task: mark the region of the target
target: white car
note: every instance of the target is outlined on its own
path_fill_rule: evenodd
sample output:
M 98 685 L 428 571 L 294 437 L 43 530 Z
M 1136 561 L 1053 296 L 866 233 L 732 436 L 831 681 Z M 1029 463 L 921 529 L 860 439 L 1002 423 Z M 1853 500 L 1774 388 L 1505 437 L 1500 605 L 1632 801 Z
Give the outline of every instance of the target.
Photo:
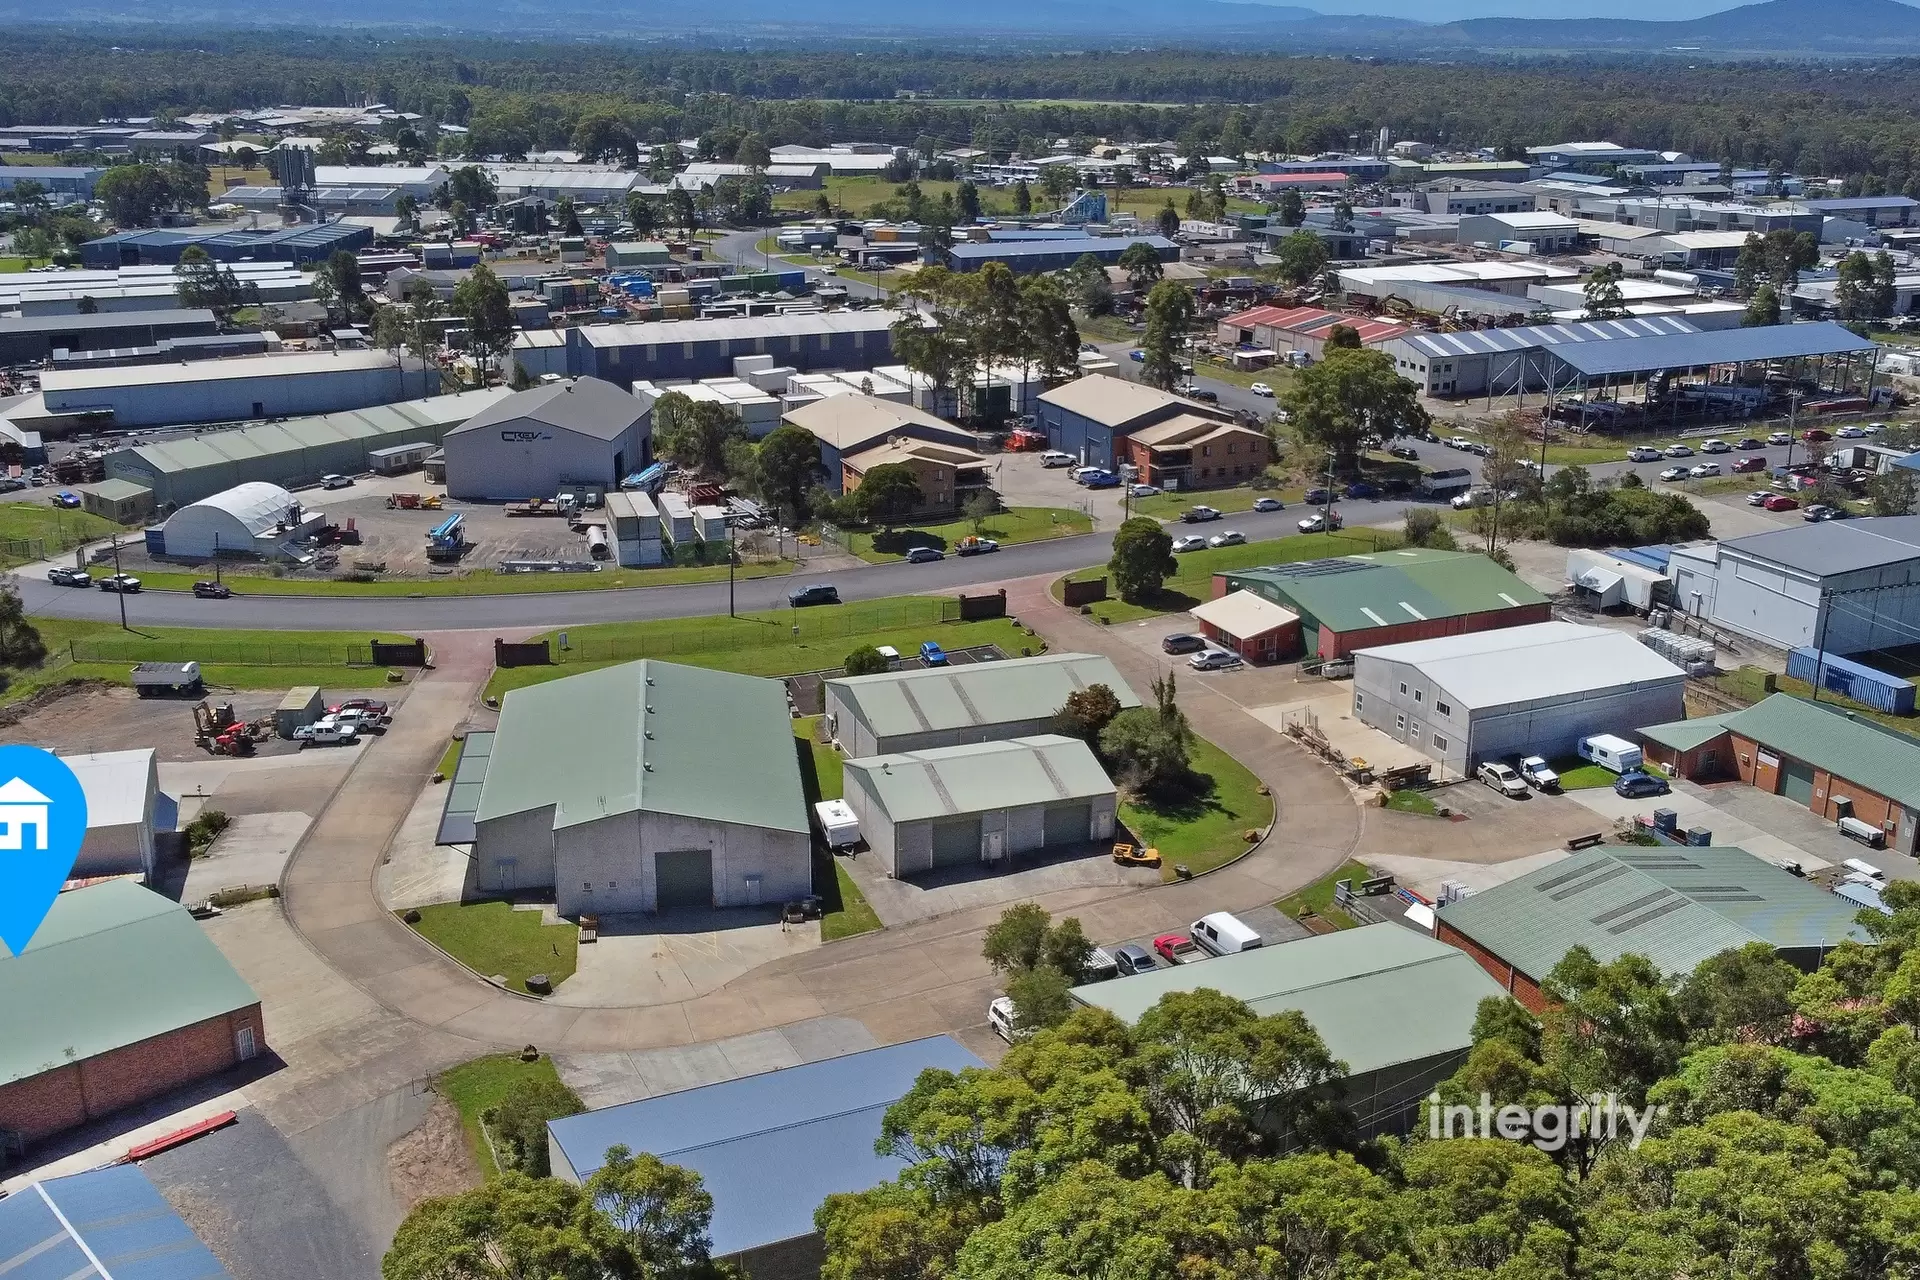
M 1494 495 L 1490 489 L 1474 489 L 1458 494 L 1450 500 L 1450 506 L 1456 510 L 1467 510 L 1491 503 Z
M 1747 505 L 1759 507 L 1763 506 L 1768 499 L 1773 496 L 1771 491 L 1764 490 L 1749 492 L 1746 497 Z
M 1274 397 L 1275 393 L 1271 386 L 1263 382 L 1253 382 L 1249 389 L 1252 395 L 1269 398 Z
M 1252 509 L 1257 512 L 1269 512 L 1283 509 L 1284 505 L 1280 499 L 1272 497 L 1261 497 L 1254 501 Z
M 1694 452 L 1689 446 L 1677 443 L 1667 447 L 1664 451 L 1664 456 L 1671 458 L 1693 457 Z
M 1159 495 L 1162 491 L 1159 487 L 1151 484 L 1139 483 L 1129 486 L 1129 496 L 1139 498 Z
M 1298 531 L 1304 534 L 1321 532 L 1336 531 L 1343 527 L 1343 521 L 1339 512 L 1334 512 L 1329 520 L 1325 513 L 1318 513 L 1297 523 Z
M 1246 540 L 1242 533 L 1230 530 L 1214 535 L 1208 539 L 1209 547 L 1218 548 L 1245 544 Z
M 1049 469 L 1074 465 L 1076 459 L 1070 454 L 1058 451 L 1045 451 L 1038 456 L 1042 466 Z
M 1864 434 L 1870 436 L 1879 434 L 1886 429 L 1887 424 L 1882 422 L 1873 422 L 1865 425 L 1863 429 Z
M 1628 460 L 1635 463 L 1657 461 L 1663 456 L 1659 450 L 1649 447 L 1641 446 L 1629 450 Z
M 1462 436 L 1454 436 L 1443 441 L 1446 447 L 1458 450 L 1467 450 L 1471 448 L 1474 442 L 1470 439 Z
M 295 731 L 295 737 L 315 745 L 352 744 L 358 739 L 358 731 L 354 726 L 336 723 L 329 718 L 324 718 L 309 726 L 303 726 Z
M 1849 425 L 1838 428 L 1834 433 L 1837 438 L 1852 439 L 1864 438 L 1868 434 L 1866 430 L 1859 426 Z
M 1514 798 L 1523 797 L 1529 794 L 1527 783 L 1510 767 L 1500 762 L 1488 762 L 1481 765 L 1477 773 L 1479 780 L 1503 795 Z
M 1715 454 L 1731 452 L 1733 447 L 1730 443 L 1722 439 L 1712 438 L 1703 442 L 1700 447 L 1700 452 L 1708 454 Z
M 1663 469 L 1659 474 L 1659 480 L 1671 482 L 1687 479 L 1690 473 L 1688 467 L 1676 466 Z
M 1527 756 L 1519 762 L 1518 773 L 1525 782 L 1544 792 L 1557 791 L 1560 785 L 1559 777 L 1542 756 Z
M 1186 535 L 1173 540 L 1171 550 L 1175 553 L 1183 553 L 1205 549 L 1208 544 L 1208 539 L 1202 535 Z
M 1208 671 L 1238 666 L 1242 660 L 1237 654 L 1223 649 L 1210 649 L 1192 655 L 1189 660 L 1190 667 L 1197 671 Z
M 326 490 L 339 489 L 352 486 L 353 480 L 348 476 L 337 474 L 327 474 L 320 477 L 321 487 Z
M 1718 463 L 1702 463 L 1692 467 L 1688 473 L 1691 478 L 1698 479 L 1721 475 L 1722 469 Z
M 989 1025 L 994 1032 L 1010 1044 L 1025 1038 L 1028 1033 L 1017 1028 L 1013 1003 L 1008 996 L 997 996 L 989 1003 L 987 1014 Z

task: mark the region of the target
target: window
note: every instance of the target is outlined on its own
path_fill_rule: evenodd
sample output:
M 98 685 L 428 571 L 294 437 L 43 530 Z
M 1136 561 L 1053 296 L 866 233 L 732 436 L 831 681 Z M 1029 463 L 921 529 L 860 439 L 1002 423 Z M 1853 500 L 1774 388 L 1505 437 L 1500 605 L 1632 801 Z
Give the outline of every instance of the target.
M 1203 445 L 1202 452 L 1202 457 L 1211 457 L 1211 445 Z
M 1417 705 L 1423 701 L 1423 690 L 1415 690 L 1413 694 L 1413 699 Z
M 1401 695 L 1405 695 L 1408 691 L 1408 687 L 1403 681 L 1398 685 L 1398 690 Z
M 1434 705 L 1434 709 L 1437 714 L 1444 717 L 1450 717 L 1451 713 L 1451 709 L 1450 704 L 1437 700 Z
M 1364 695 L 1357 690 L 1354 694 L 1353 705 L 1356 712 L 1361 711 L 1364 707 Z
M 1419 743 L 1421 735 L 1421 729 L 1416 725 L 1411 731 L 1409 735 L 1409 742 L 1415 745 Z
M 1398 714 L 1396 717 L 1396 728 L 1401 731 L 1405 730 L 1407 726 L 1407 718 L 1405 714 Z
M 1432 747 L 1437 751 L 1445 752 L 1448 748 L 1448 740 L 1442 736 L 1436 734 L 1431 737 Z
M 591 892 L 591 882 L 583 882 L 583 891 Z

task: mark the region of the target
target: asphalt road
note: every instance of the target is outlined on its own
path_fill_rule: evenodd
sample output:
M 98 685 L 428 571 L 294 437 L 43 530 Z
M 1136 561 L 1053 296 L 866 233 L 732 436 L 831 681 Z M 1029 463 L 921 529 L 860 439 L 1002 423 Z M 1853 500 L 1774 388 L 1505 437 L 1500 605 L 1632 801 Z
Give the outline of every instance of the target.
M 734 264 L 742 270 L 782 269 L 801 264 L 786 263 L 777 258 L 762 254 L 756 247 L 759 241 L 767 235 L 774 234 L 774 229 L 752 229 L 726 233 L 712 243 L 711 255 Z M 826 276 L 819 268 L 809 266 L 805 268 L 809 278 L 816 286 L 828 281 L 847 290 L 850 296 L 884 300 L 889 296 L 888 291 L 850 278 Z

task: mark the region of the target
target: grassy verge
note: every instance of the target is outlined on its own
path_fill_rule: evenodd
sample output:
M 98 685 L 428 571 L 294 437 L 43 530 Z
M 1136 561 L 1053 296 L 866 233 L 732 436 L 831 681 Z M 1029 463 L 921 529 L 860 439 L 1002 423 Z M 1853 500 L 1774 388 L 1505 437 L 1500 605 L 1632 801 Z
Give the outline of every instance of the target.
M 491 1179 L 500 1173 L 483 1134 L 481 1117 L 484 1112 L 502 1102 L 514 1087 L 522 1082 L 561 1084 L 550 1058 L 544 1055 L 532 1062 L 523 1062 L 515 1055 L 494 1055 L 473 1060 L 450 1069 L 437 1078 L 434 1088 L 454 1105 L 460 1116 L 469 1147 L 482 1171 Z
M 1713 677 L 1711 683 L 1722 692 L 1749 704 L 1756 703 L 1769 696 L 1765 683 L 1768 672 L 1756 667 L 1743 666 L 1732 671 Z M 1920 720 L 1882 712 L 1828 690 L 1822 690 L 1820 700 L 1843 708 L 1898 731 L 1920 737 Z M 1813 686 L 1807 682 L 1781 674 L 1775 674 L 1775 689 L 1802 698 L 1812 698 Z
M 1227 863 L 1247 850 L 1246 830 L 1266 828 L 1274 818 L 1272 797 L 1260 794 L 1258 778 L 1223 751 L 1204 739 L 1196 739 L 1191 761 L 1197 784 L 1177 797 L 1148 799 L 1131 795 L 1120 804 L 1119 819 L 1145 846 L 1160 850 L 1164 878 L 1172 880 L 1176 862 L 1198 874 Z
M 1114 315 L 1093 316 L 1083 315 L 1076 322 L 1083 341 L 1091 341 L 1099 343 L 1128 343 L 1137 345 L 1144 329 L 1135 328 L 1126 321 Z
M 39 260 L 15 256 L 0 256 L 0 274 L 25 272 Z
M 1242 370 L 1221 362 L 1200 358 L 1194 361 L 1195 376 L 1223 382 L 1245 389 L 1251 389 L 1254 383 L 1262 383 L 1274 390 L 1276 398 L 1285 396 L 1292 385 L 1296 376 L 1291 370 L 1277 366 L 1256 370 Z
M 450 741 L 435 770 L 448 780 L 453 777 L 462 754 L 464 743 L 463 739 L 455 739 Z
M 813 880 L 815 892 L 822 898 L 821 938 L 827 942 L 883 928 L 882 922 L 837 857 L 816 838 L 813 851 Z M 831 745 L 815 741 L 814 732 L 819 716 L 797 718 L 794 727 L 806 801 L 811 805 L 821 800 L 843 797 L 843 761 Z
M 263 573 L 222 573 L 222 580 L 237 594 L 308 596 L 438 597 L 620 589 L 726 581 L 729 568 L 723 564 L 649 569 L 606 569 L 593 573 L 498 574 L 484 573 L 419 579 L 381 578 L 368 582 L 279 577 Z M 207 579 L 209 572 L 142 571 L 139 576 L 144 587 L 156 590 L 190 591 L 194 582 Z M 791 560 L 743 563 L 733 570 L 739 580 L 787 575 L 795 568 Z
M 1437 808 L 1424 792 L 1416 790 L 1397 790 L 1389 793 L 1384 807 L 1399 812 L 1428 816 L 1437 816 Z
M 1104 623 L 1121 623 L 1187 610 L 1211 596 L 1211 576 L 1216 572 L 1383 550 L 1398 545 L 1398 536 L 1388 531 L 1360 528 L 1333 534 L 1294 535 L 1237 546 L 1186 553 L 1176 558 L 1178 573 L 1164 582 L 1159 592 L 1149 599 L 1133 603 L 1113 598 L 1090 605 L 1091 616 Z M 1055 599 L 1061 599 L 1065 581 L 1091 579 L 1106 575 L 1104 566 L 1071 574 L 1055 582 L 1051 589 Z
M 101 538 L 121 528 L 110 520 L 84 511 L 60 509 L 47 503 L 22 500 L 0 502 L 0 566 L 8 567 L 55 556 L 82 543 Z
M 1356 927 L 1357 922 L 1333 904 L 1336 883 L 1344 879 L 1361 880 L 1372 876 L 1371 870 L 1359 862 L 1349 861 L 1328 876 L 1295 894 L 1278 901 L 1273 905 L 1290 919 L 1298 919 L 1303 909 L 1309 909 L 1316 915 L 1341 929 Z
M 540 910 L 518 911 L 507 902 L 443 903 L 420 908 L 421 920 L 412 927 L 440 948 L 483 976 L 503 975 L 510 989 L 524 991 L 527 976 L 544 972 L 555 988 L 576 970 L 578 928 L 572 924 L 542 925 Z
M 900 597 L 853 604 L 722 617 L 617 623 L 567 628 L 571 647 L 567 662 L 545 667 L 524 667 L 495 671 L 486 692 L 497 697 L 511 690 L 622 661 L 646 657 L 755 675 L 779 676 L 841 667 L 848 652 L 866 643 L 914 652 L 923 640 L 933 639 L 949 650 L 991 644 L 1017 656 L 1024 649 L 1040 650 L 1042 642 L 1004 618 L 970 623 L 937 621 L 941 602 L 923 597 Z
M 876 533 L 871 531 L 849 533 L 849 549 L 863 560 L 875 563 L 896 561 L 914 547 L 927 546 L 947 552 L 964 537 L 975 535 L 975 524 L 969 517 Z M 1005 545 L 1053 539 L 1091 532 L 1092 521 L 1086 514 L 1068 509 L 1015 507 L 1000 512 L 982 521 L 977 534 Z
M 1186 490 L 1133 499 L 1131 503 L 1132 513 L 1164 520 L 1175 520 L 1185 511 L 1196 505 L 1206 505 L 1228 514 L 1251 511 L 1255 501 L 1262 497 L 1278 498 L 1286 505 L 1296 505 L 1302 500 L 1305 489 L 1299 486 L 1289 488 L 1257 491 L 1245 486 L 1224 489 Z M 1194 532 L 1206 532 L 1203 527 L 1195 527 Z
M 1598 765 L 1576 756 L 1553 761 L 1550 766 L 1559 777 L 1561 789 L 1565 791 L 1611 787 L 1619 775 Z

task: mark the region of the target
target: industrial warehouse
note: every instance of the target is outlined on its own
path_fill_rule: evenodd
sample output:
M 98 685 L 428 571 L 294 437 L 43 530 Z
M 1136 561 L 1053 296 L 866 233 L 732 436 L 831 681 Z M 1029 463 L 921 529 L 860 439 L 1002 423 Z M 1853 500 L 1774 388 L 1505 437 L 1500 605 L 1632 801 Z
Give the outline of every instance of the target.
M 317 531 L 324 520 L 323 512 L 305 511 L 291 493 L 278 486 L 261 482 L 247 482 L 180 507 L 160 527 L 158 552 L 169 557 L 202 561 L 222 556 L 281 560 L 293 554 L 293 544 Z
M 148 748 L 61 757 L 78 778 L 87 802 L 87 833 L 69 877 L 73 879 L 137 875 L 148 885 L 154 885 L 159 853 L 156 830 L 172 831 L 174 801 L 166 799 L 166 815 L 162 817 L 155 751 Z
M 323 474 L 356 474 L 370 469 L 370 456 L 382 449 L 411 444 L 440 444 L 448 430 L 514 393 L 497 387 L 241 428 L 203 432 L 192 437 L 138 445 L 109 452 L 104 462 L 107 479 L 128 481 L 151 490 L 156 510 L 168 511 L 251 481 L 287 487 L 316 483 Z
M 1811 970 L 1842 941 L 1869 942 L 1872 936 L 1855 921 L 1856 905 L 1739 848 L 1702 846 L 1647 848 L 1613 846 L 1580 852 L 1510 881 L 1439 906 L 1434 936 L 1470 954 L 1503 990 L 1537 1014 L 1548 1006 L 1540 984 L 1573 946 L 1582 946 L 1603 965 L 1629 953 L 1644 956 L 1664 975 L 1685 976 L 1713 955 L 1761 942 L 1798 969 Z
M 803 371 L 870 368 L 893 360 L 892 325 L 899 317 L 889 310 L 873 310 L 791 314 L 729 319 L 671 320 L 641 324 L 589 325 L 565 331 L 565 373 L 577 377 L 595 377 L 622 387 L 638 380 L 696 379 L 732 375 L 737 356 L 771 355 L 778 364 Z
M 645 659 L 514 690 L 505 699 L 474 809 L 473 862 L 483 892 L 552 891 L 561 915 L 664 911 L 682 908 L 770 905 L 803 898 L 812 892 L 811 832 L 783 686 L 777 681 Z
M 1069 453 L 1087 465 L 1112 466 L 1124 459 L 1124 440 L 1135 433 L 1179 417 L 1230 424 L 1234 415 L 1214 406 L 1139 383 L 1095 372 L 1045 392 L 1039 396 L 1035 413 L 1052 449 Z
M 1110 658 L 1085 653 L 1051 653 L 1040 656 L 964 666 L 941 666 L 827 680 L 824 691 L 826 726 L 850 760 L 1051 733 L 1053 718 L 1071 694 L 1102 684 L 1112 691 L 1124 710 L 1141 704 Z
M 1293 623 L 1273 612 L 1241 609 L 1230 623 L 1218 612 L 1211 623 L 1217 639 L 1247 656 L 1273 660 L 1308 654 L 1327 660 L 1346 656 L 1360 648 L 1476 632 L 1546 621 L 1552 612 L 1547 598 L 1486 557 L 1474 553 L 1419 549 L 1401 549 L 1213 574 L 1212 593 L 1216 600 L 1246 591 L 1294 615 Z
M 447 488 L 449 496 L 465 499 L 513 500 L 552 495 L 574 484 L 610 488 L 651 463 L 651 413 L 646 403 L 610 384 L 592 377 L 557 382 L 510 395 L 486 407 L 444 436 Z
M 1355 650 L 1353 705 L 1354 718 L 1433 757 L 1456 776 L 1467 776 L 1481 761 L 1519 754 L 1538 754 L 1550 758 L 1573 755 L 1581 738 L 1615 729 L 1676 718 L 1682 712 L 1686 672 L 1623 632 L 1553 621 Z
M 391 403 L 404 398 L 408 383 L 420 386 L 420 365 L 383 351 L 334 350 L 329 352 L 274 354 L 161 366 L 153 365 L 47 372 L 41 376 L 41 394 L 48 416 L 93 425 L 132 428 L 238 421 L 338 412 Z

